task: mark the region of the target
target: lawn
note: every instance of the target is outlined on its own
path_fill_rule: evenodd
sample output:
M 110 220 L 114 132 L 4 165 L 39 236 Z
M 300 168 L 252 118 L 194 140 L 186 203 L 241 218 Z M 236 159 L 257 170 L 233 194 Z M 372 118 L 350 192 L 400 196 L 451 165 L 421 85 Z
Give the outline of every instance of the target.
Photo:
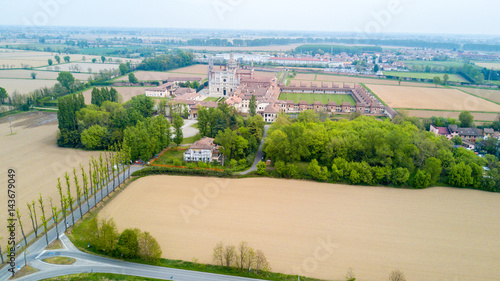
M 110 273 L 83 273 L 79 274 L 75 274 L 63 276 L 59 276 L 54 278 L 46 279 L 42 280 L 49 281 L 78 281 L 82 280 L 101 281 L 107 280 L 112 281 L 110 280 L 123 281 L 147 281 L 164 280 L 162 279 L 155 279 L 143 277 L 130 276 Z
M 420 65 L 427 66 L 427 65 L 431 67 L 437 66 L 448 67 L 462 67 L 464 63 L 459 61 L 422 61 L 416 60 L 414 61 L 403 61 L 408 65 Z
M 441 78 L 442 81 L 443 79 L 444 73 L 431 73 L 409 72 L 387 71 L 383 72 L 385 76 L 391 76 L 407 78 L 424 79 L 432 79 L 437 76 Z M 449 81 L 454 82 L 468 82 L 462 76 L 455 74 L 448 74 L 449 77 Z
M 222 98 L 219 97 L 207 97 L 207 98 L 203 100 L 205 101 L 216 102 Z
M 172 149 L 167 151 L 160 157 L 154 162 L 155 164 L 168 165 L 182 165 L 184 161 L 183 159 L 183 155 L 185 151 L 186 150 L 177 150 L 174 148 Z
M 352 104 L 350 105 L 355 105 L 356 103 L 354 99 L 351 95 L 339 94 L 318 94 L 296 93 L 282 93 L 279 97 L 280 100 L 292 100 L 297 103 L 301 101 L 306 101 L 310 103 L 316 101 L 320 101 L 324 104 L 326 104 L 330 101 L 340 104 L 343 102 L 348 102 Z
M 43 260 L 43 261 L 51 264 L 66 265 L 70 265 L 76 262 L 76 259 L 67 257 L 51 257 Z

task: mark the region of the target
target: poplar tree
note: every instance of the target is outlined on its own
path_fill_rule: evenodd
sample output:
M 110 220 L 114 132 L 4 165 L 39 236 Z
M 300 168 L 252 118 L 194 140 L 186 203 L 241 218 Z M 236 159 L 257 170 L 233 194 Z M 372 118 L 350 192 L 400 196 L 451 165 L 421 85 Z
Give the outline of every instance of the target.
M 24 241 L 25 241 L 25 245 L 27 245 L 27 240 L 24 232 L 20 213 L 19 208 L 16 208 L 16 211 L 17 219 L 19 222 L 19 223 L 23 237 Z
M 28 203 L 27 204 L 28 209 L 29 211 L 29 215 L 32 222 L 32 226 L 34 230 L 35 235 L 36 239 L 38 237 L 37 234 L 38 226 L 36 216 L 36 214 L 35 203 L 33 199 L 32 204 Z
M 42 218 L 42 223 L 44 227 L 45 237 L 46 235 L 46 241 L 47 245 L 49 244 L 48 240 L 47 227 L 47 220 L 45 214 L 45 207 L 43 201 L 43 199 L 41 193 L 39 193 L 39 200 L 40 209 L 42 213 L 41 220 Z
M 83 187 L 83 191 L 85 199 L 86 203 L 87 201 L 88 211 L 90 212 L 89 194 L 87 193 L 89 192 L 88 185 L 88 177 L 82 164 L 80 162 L 80 167 L 82 175 Z
M 56 236 L 56 240 L 59 239 L 58 222 L 59 222 L 58 217 L 60 211 L 57 210 L 57 206 L 55 206 L 54 207 L 52 198 L 49 198 L 50 205 L 52 212 L 52 216 L 55 223 L 57 238 Z
M 74 199 L 71 194 L 70 185 L 70 179 L 68 174 L 66 171 L 65 176 L 67 188 L 67 195 L 66 199 L 70 209 L 72 218 L 72 225 L 74 225 L 75 224 L 73 212 L 73 207 Z
M 66 201 L 65 196 L 63 196 L 61 183 L 60 182 L 60 178 L 57 179 L 58 182 L 57 187 L 60 197 L 60 202 L 62 210 L 63 217 L 64 221 L 65 231 L 67 230 L 67 223 L 66 219 L 67 215 L 66 216 L 65 199 Z
M 81 217 L 83 220 L 83 213 L 81 207 L 81 202 L 82 190 L 80 186 L 78 178 L 76 173 L 76 169 L 74 168 L 73 167 L 73 172 L 74 180 L 76 188 L 77 200 L 77 204 L 80 211 Z

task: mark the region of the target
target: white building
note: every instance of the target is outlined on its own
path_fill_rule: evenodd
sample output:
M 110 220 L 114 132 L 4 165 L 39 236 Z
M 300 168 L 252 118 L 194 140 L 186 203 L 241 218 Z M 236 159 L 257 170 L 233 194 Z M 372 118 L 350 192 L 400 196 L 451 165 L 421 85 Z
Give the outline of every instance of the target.
M 234 58 L 234 54 L 231 53 L 229 63 L 225 66 L 214 67 L 213 62 L 214 61 L 210 61 L 209 66 L 208 74 L 209 88 L 209 94 L 216 96 L 227 96 L 237 88 L 240 84 L 241 78 L 253 78 L 254 71 L 253 68 L 249 69 L 239 69 L 238 64 Z
M 184 156 L 184 161 L 189 162 L 198 162 L 202 161 L 207 163 L 215 161 L 221 162 L 222 156 L 219 152 L 219 147 L 213 143 L 215 139 L 211 138 L 205 137 L 200 140 L 194 143 L 189 149 L 185 151 Z
M 145 95 L 149 97 L 168 97 L 172 95 L 172 94 L 175 90 L 175 83 L 171 82 L 167 83 L 166 83 L 154 88 L 147 88 L 145 91 Z

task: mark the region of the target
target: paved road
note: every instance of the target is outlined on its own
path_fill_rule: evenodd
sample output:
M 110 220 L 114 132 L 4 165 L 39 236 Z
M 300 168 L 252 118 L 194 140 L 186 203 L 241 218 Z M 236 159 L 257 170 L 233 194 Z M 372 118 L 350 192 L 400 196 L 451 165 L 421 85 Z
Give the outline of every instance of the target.
M 244 278 L 184 270 L 133 263 L 92 255 L 82 252 L 75 248 L 68 238 L 63 234 L 60 238 L 66 248 L 50 251 L 45 249 L 37 255 L 31 255 L 28 263 L 32 266 L 40 270 L 40 271 L 17 280 L 37 280 L 78 273 L 100 272 L 105 273 L 112 273 L 169 280 L 188 281 L 215 281 L 220 280 L 225 281 L 233 280 L 248 281 L 257 279 Z M 43 259 L 55 256 L 62 256 L 76 259 L 75 264 L 66 266 L 49 264 L 42 261 Z
M 270 126 L 271 125 L 265 125 L 264 128 L 264 132 L 263 137 L 262 139 L 253 164 L 251 168 L 247 170 L 240 173 L 241 175 L 245 175 L 253 171 L 256 171 L 257 169 L 257 164 L 262 160 L 263 154 L 262 149 L 264 142 L 264 141 L 267 136 L 267 132 Z

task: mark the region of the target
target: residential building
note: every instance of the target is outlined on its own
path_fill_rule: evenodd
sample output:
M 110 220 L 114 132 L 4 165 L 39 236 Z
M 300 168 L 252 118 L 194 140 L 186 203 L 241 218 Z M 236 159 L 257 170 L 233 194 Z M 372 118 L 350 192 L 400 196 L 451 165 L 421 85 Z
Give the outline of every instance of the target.
M 184 161 L 189 162 L 200 162 L 200 161 L 208 163 L 215 161 L 222 162 L 222 155 L 219 150 L 219 146 L 215 145 L 213 138 L 205 137 L 195 142 L 193 145 L 191 145 L 189 149 L 185 151 L 184 156 Z

